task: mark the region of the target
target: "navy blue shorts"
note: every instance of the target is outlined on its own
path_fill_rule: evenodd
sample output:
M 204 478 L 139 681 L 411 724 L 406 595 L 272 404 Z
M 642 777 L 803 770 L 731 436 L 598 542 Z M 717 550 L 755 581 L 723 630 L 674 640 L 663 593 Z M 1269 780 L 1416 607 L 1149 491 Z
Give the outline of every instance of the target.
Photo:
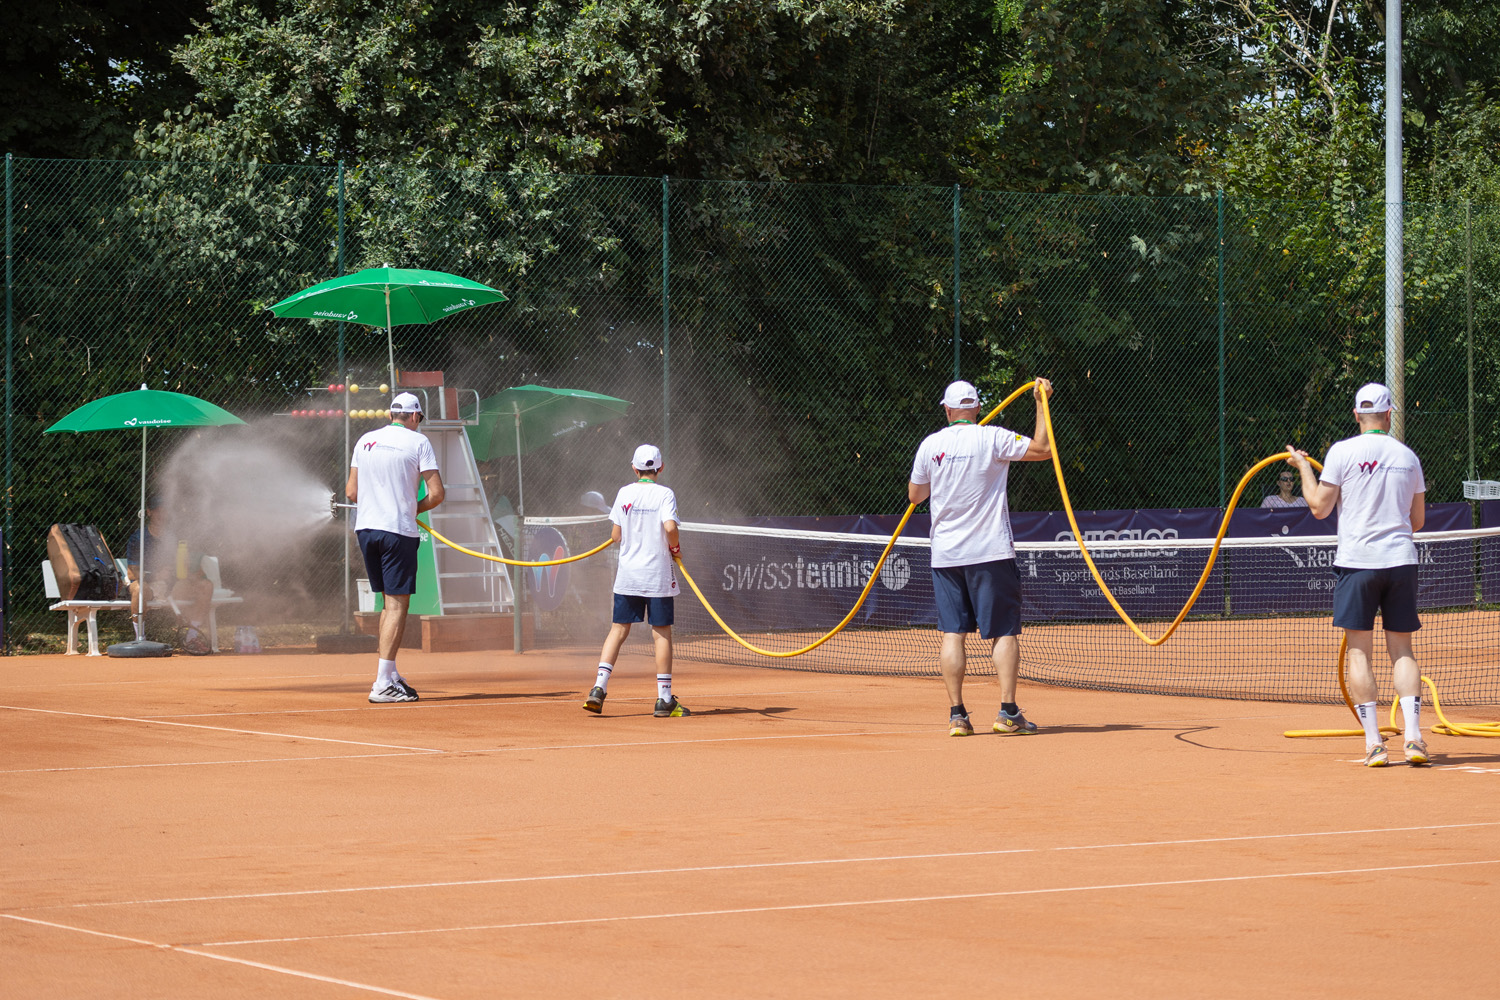
M 932 568 L 933 584 L 940 631 L 945 633 L 966 634 L 977 630 L 982 638 L 988 639 L 1021 634 L 1021 584 L 1016 562 L 1014 558 L 958 567 Z
M 410 595 L 416 592 L 419 538 L 376 529 L 364 529 L 356 532 L 372 592 L 396 595 Z
M 1418 631 L 1421 627 L 1417 611 L 1418 567 L 1414 564 L 1382 569 L 1355 569 L 1336 567 L 1336 582 L 1334 592 L 1334 627 L 1360 631 L 1372 631 L 1377 610 L 1381 613 L 1382 625 L 1386 631 L 1406 633 Z
M 674 597 L 648 597 L 633 595 L 626 595 L 615 593 L 614 598 L 613 623 L 629 625 L 648 620 L 652 627 L 668 627 L 674 624 Z

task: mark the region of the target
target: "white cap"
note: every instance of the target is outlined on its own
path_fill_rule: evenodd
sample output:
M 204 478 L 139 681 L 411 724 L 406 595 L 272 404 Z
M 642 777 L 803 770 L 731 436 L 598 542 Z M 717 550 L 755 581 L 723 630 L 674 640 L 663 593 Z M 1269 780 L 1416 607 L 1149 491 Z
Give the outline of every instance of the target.
M 1387 387 L 1379 383 L 1368 383 L 1357 391 L 1355 398 L 1355 413 L 1381 413 L 1390 411 L 1395 409 L 1390 391 Z
M 649 444 L 642 444 L 635 450 L 632 460 L 632 467 L 641 471 L 650 471 L 659 470 L 663 465 L 661 449 Z
M 969 382 L 960 380 L 952 383 L 947 387 L 941 405 L 959 410 L 979 407 L 979 394 L 973 385 Z
M 408 414 L 413 413 L 422 413 L 422 408 L 420 400 L 415 394 L 403 392 L 394 397 L 391 402 L 390 409 L 393 414 L 400 413 Z

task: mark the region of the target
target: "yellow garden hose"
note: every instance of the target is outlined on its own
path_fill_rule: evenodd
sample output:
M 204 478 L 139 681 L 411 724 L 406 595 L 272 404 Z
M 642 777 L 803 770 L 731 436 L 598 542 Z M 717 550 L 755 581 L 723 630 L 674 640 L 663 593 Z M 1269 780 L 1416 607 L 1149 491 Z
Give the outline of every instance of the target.
M 554 560 L 544 560 L 528 561 L 511 559 L 479 552 L 465 547 L 446 538 L 420 519 L 416 519 L 418 526 L 429 533 L 434 539 L 462 553 L 481 559 L 513 566 L 534 567 L 544 567 L 565 564 L 585 559 L 602 551 L 614 543 L 612 538 L 594 548 L 581 554 Z

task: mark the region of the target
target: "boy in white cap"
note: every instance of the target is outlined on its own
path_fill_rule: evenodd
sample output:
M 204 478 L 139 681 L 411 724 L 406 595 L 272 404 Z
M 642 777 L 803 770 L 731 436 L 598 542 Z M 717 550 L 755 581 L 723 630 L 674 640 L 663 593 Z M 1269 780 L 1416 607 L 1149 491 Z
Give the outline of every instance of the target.
M 1032 437 L 996 426 L 978 426 L 980 400 L 973 384 L 958 380 L 947 386 L 942 402 L 949 426 L 927 437 L 916 452 L 907 493 L 912 504 L 930 499 L 932 576 L 941 637 L 940 667 L 951 703 L 949 736 L 969 736 L 974 732 L 961 694 L 966 667 L 965 635 L 977 630 L 990 643 L 1003 703 L 992 730 L 1002 734 L 1029 735 L 1038 727 L 1024 717 L 1016 701 L 1021 623 L 1021 582 L 1015 559 L 1006 491 L 1010 462 L 1051 460 L 1052 450 L 1039 402 Z M 1053 393 L 1049 380 L 1037 378 L 1033 397 Z
M 415 592 L 420 534 L 415 515 L 439 506 L 445 493 L 434 450 L 428 438 L 416 429 L 424 417 L 420 401 L 413 393 L 399 393 L 390 403 L 392 423 L 364 434 L 355 445 L 345 494 L 357 506 L 355 528 L 372 590 L 385 596 L 380 621 L 377 674 L 368 700 L 373 703 L 418 701 L 418 694 L 397 671 L 395 659 L 403 637 L 411 595 Z M 426 484 L 426 496 L 418 502 L 418 480 Z
M 1371 382 L 1356 392 L 1354 414 L 1361 433 L 1330 446 L 1320 480 L 1316 479 L 1306 453 L 1288 445 L 1289 463 L 1299 470 L 1309 509 L 1320 520 L 1339 510 L 1333 624 L 1346 632 L 1348 687 L 1366 738 L 1365 766 L 1382 767 L 1389 763 L 1376 709 L 1377 688 L 1371 664 L 1375 613 L 1379 610 L 1393 669 L 1394 686 L 1405 718 L 1404 757 L 1411 765 L 1426 765 L 1430 758 L 1420 728 L 1420 671 L 1413 653 L 1412 634 L 1421 627 L 1417 611 L 1418 555 L 1412 534 L 1425 524 L 1425 483 L 1419 459 L 1409 448 L 1389 436 L 1393 400 L 1387 387 Z
M 619 546 L 618 568 L 614 585 L 613 623 L 602 649 L 595 686 L 590 691 L 583 707 L 591 713 L 601 714 L 614 664 L 633 623 L 647 621 L 652 629 L 656 659 L 658 694 L 653 714 L 657 718 L 690 716 L 691 712 L 672 694 L 672 656 L 671 627 L 674 621 L 674 598 L 679 592 L 673 561 L 680 553 L 677 504 L 674 491 L 656 482 L 663 466 L 661 450 L 650 444 L 641 444 L 633 453 L 632 468 L 638 480 L 620 489 L 611 508 L 612 538 Z

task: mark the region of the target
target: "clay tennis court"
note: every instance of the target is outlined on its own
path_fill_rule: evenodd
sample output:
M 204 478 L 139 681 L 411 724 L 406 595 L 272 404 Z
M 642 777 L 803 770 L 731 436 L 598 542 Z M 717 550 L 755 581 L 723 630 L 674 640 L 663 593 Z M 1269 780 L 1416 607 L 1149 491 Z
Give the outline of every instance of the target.
M 1433 767 L 1361 768 L 1359 741 L 1284 740 L 1283 729 L 1350 725 L 1343 707 L 1088 692 L 1024 684 L 1022 705 L 1045 729 L 1037 737 L 946 737 L 946 702 L 937 679 L 817 674 L 679 661 L 677 689 L 693 718 L 655 720 L 649 645 L 632 636 L 601 719 L 580 711 L 597 648 L 521 654 L 401 654 L 402 671 L 424 695 L 418 705 L 368 705 L 369 657 L 273 655 L 139 660 L 10 656 L 3 663 L 0 954 L 8 997 L 71 997 L 808 997 L 1022 994 L 1045 996 L 1365 996 L 1372 988 L 1473 987 L 1493 977 L 1492 907 L 1500 877 L 1500 744 L 1432 735 Z M 978 724 L 999 708 L 992 680 L 974 680 L 966 698 Z M 1461 708 L 1453 719 L 1495 719 L 1495 709 Z

